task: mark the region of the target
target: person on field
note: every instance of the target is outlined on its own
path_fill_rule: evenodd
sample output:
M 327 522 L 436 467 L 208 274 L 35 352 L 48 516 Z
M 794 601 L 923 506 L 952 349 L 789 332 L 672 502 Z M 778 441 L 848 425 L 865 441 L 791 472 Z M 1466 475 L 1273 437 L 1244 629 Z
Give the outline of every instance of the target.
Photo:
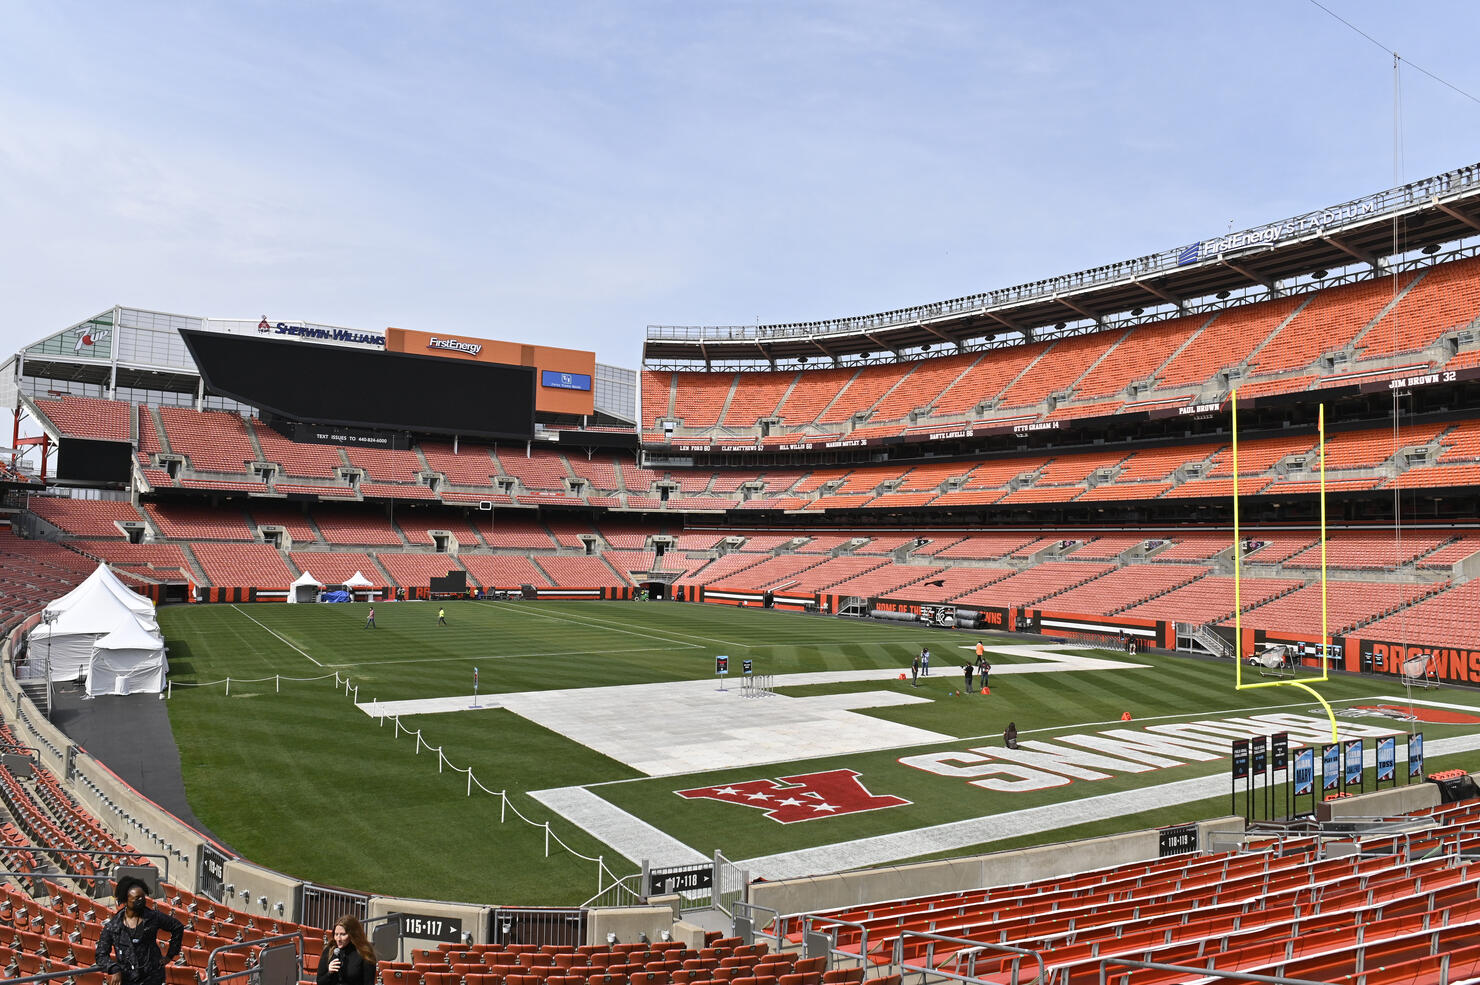
M 970 693 L 972 689 L 972 683 L 974 668 L 970 662 L 962 666 L 964 681 L 965 692 Z
M 921 670 L 921 676 L 929 676 L 929 670 L 930 652 L 927 646 L 922 649 L 920 656 Z
M 368 612 L 364 629 L 376 629 L 375 618 L 375 610 L 373 606 L 371 606 Z
M 1015 722 L 1009 722 L 1003 736 L 1005 748 L 1016 750 L 1018 747 L 1018 735 Z
M 447 625 L 445 617 L 445 608 L 439 608 L 437 616 L 437 625 L 441 626 L 445 626 Z
M 117 881 L 114 896 L 120 908 L 104 922 L 95 949 L 95 962 L 105 974 L 107 985 L 162 985 L 166 978 L 165 965 L 175 959 L 182 951 L 184 925 L 167 911 L 153 909 L 148 906 L 149 889 L 141 879 L 126 875 Z M 162 956 L 157 939 L 161 932 L 170 935 L 166 952 Z
M 989 688 L 989 674 L 991 670 L 991 664 L 985 660 L 985 656 L 978 656 L 976 666 L 979 683 L 982 688 Z
M 921 662 L 918 654 L 914 659 L 911 666 L 912 678 L 912 686 L 918 687 L 918 679 L 920 674 Z

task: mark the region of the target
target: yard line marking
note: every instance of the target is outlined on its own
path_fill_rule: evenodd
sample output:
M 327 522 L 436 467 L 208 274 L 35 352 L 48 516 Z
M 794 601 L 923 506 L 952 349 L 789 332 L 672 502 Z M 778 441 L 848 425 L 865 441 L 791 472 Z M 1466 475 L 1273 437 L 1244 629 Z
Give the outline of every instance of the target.
M 237 605 L 234 604 L 230 607 L 300 654 L 320 668 L 329 669 L 305 651 L 272 629 L 240 609 Z
M 573 656 L 601 656 L 617 653 L 644 653 L 665 652 L 668 648 L 657 648 L 644 647 L 624 649 L 598 649 L 557 652 L 542 651 L 526 653 L 467 655 L 436 658 L 404 658 L 324 665 L 329 668 L 359 668 L 367 670 L 383 665 L 396 664 L 465 661 L 486 661 L 502 659 Z

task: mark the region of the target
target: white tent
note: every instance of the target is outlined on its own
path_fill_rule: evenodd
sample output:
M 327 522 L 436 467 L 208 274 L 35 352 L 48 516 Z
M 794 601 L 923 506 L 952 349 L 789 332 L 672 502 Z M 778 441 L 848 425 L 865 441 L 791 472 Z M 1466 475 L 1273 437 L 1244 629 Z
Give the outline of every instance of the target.
M 317 580 L 309 571 L 305 570 L 293 583 L 290 587 L 286 601 L 290 603 L 307 602 L 312 602 L 316 600 L 319 589 L 323 588 L 323 583 Z
M 87 672 L 86 691 L 89 696 L 104 694 L 157 693 L 163 690 L 168 669 L 164 648 L 156 635 L 149 633 L 132 620 L 124 619 L 118 628 L 97 640 Z
M 126 662 L 139 673 L 141 681 L 155 675 L 162 687 L 165 670 L 164 640 L 158 630 L 152 603 L 128 589 L 103 563 L 82 584 L 44 608 L 44 621 L 27 636 L 31 662 L 47 661 L 52 681 L 69 681 L 89 676 L 101 639 L 117 633 L 114 643 L 127 642 L 127 647 L 106 652 L 116 655 L 103 658 L 119 668 Z M 88 693 L 117 693 L 111 690 L 94 691 Z M 129 657 L 117 655 L 128 651 Z
M 357 570 L 351 577 L 344 582 L 345 587 L 352 589 L 373 587 L 373 583 L 363 575 L 361 571 Z

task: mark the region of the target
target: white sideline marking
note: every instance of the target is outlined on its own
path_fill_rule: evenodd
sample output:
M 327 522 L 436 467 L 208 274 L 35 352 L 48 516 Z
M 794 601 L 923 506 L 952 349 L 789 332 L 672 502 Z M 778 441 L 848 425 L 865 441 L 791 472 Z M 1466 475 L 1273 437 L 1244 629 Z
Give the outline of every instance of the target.
M 239 608 L 235 603 L 230 607 L 294 650 L 319 667 L 326 667 L 305 651 Z
M 633 862 L 648 859 L 661 866 L 700 863 L 710 861 L 708 857 L 666 833 L 605 800 L 583 787 L 565 787 L 530 792 L 531 797 L 589 832 L 600 831 L 600 838 Z

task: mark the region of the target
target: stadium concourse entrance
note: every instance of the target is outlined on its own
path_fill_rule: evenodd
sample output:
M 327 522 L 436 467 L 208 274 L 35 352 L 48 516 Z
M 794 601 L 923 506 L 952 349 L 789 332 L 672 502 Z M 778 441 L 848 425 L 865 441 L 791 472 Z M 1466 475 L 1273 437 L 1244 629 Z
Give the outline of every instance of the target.
M 652 580 L 639 582 L 639 590 L 646 593 L 648 599 L 660 601 L 668 598 L 669 586 L 667 582 Z

